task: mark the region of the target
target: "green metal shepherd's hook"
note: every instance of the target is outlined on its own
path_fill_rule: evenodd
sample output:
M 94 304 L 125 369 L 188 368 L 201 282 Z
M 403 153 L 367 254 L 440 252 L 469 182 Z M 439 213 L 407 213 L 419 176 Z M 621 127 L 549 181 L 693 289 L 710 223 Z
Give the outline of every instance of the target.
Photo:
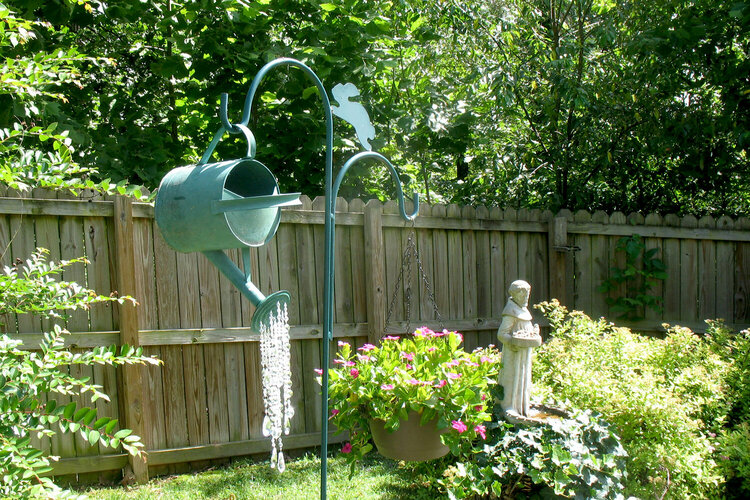
M 264 77 L 274 68 L 286 65 L 301 69 L 314 83 L 321 97 L 326 121 L 325 203 L 326 208 L 325 225 L 324 308 L 322 350 L 322 384 L 321 477 L 320 496 L 321 500 L 326 500 L 327 478 L 328 416 L 328 384 L 329 342 L 333 340 L 332 328 L 333 322 L 335 231 L 335 200 L 342 181 L 350 167 L 359 161 L 367 159 L 379 160 L 388 167 L 396 183 L 400 210 L 403 218 L 408 221 L 416 217 L 419 207 L 418 192 L 413 195 L 414 210 L 412 214 L 406 214 L 404 198 L 398 173 L 389 160 L 377 152 L 367 151 L 356 154 L 346 162 L 338 173 L 335 184 L 332 183 L 333 145 L 333 124 L 330 100 L 322 83 L 316 74 L 306 65 L 300 61 L 289 58 L 281 58 L 266 64 L 253 79 L 245 99 L 241 121 L 237 124 L 230 123 L 227 113 L 228 101 L 227 94 L 222 94 L 220 102 L 220 117 L 222 124 L 221 134 L 225 130 L 232 134 L 244 133 L 247 137 L 247 126 L 251 118 L 254 97 Z

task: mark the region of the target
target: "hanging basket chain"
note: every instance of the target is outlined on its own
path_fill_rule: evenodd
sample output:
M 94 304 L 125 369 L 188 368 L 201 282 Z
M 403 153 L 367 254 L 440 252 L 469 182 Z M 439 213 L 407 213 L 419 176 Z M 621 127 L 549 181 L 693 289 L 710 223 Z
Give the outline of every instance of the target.
M 412 288 L 411 286 L 413 265 L 412 260 L 416 261 L 420 277 L 425 289 L 429 303 L 432 305 L 435 317 L 439 321 L 440 327 L 444 329 L 444 325 L 442 317 L 438 309 L 432 288 L 423 267 L 416 244 L 416 234 L 414 224 L 412 221 L 412 227 L 408 237 L 406 247 L 402 256 L 402 265 L 393 292 L 389 305 L 384 328 L 383 336 L 385 336 L 391 321 L 399 290 L 402 283 L 404 284 L 404 295 L 406 319 L 406 331 L 410 332 Z

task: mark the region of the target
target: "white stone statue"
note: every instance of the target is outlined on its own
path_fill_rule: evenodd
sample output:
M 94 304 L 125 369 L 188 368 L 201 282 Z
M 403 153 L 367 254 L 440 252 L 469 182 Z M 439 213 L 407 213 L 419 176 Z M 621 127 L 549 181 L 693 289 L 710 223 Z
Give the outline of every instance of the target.
M 530 396 L 532 384 L 531 373 L 533 349 L 541 345 L 542 341 L 538 324 L 532 324 L 532 316 L 528 309 L 528 303 L 531 287 L 526 281 L 516 280 L 508 287 L 509 298 L 502 314 L 502 321 L 497 333 L 499 341 L 503 344 L 502 355 L 503 367 L 498 381 L 503 387 L 505 393 L 500 405 L 511 421 L 515 416 L 532 417 L 530 410 Z

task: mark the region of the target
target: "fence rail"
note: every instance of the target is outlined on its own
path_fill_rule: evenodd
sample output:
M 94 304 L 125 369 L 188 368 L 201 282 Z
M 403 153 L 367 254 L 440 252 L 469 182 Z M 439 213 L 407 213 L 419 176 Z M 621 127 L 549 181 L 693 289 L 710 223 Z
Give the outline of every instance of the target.
M 750 219 L 625 214 L 550 212 L 450 205 L 424 205 L 413 225 L 400 219 L 396 203 L 337 200 L 335 305 L 334 336 L 358 346 L 378 340 L 386 329 L 387 307 L 396 296 L 387 332 L 398 333 L 422 324 L 441 326 L 415 268 L 406 270 L 403 280 L 409 290 L 395 289 L 408 236 L 413 230 L 422 264 L 445 327 L 464 332 L 467 349 L 493 342 L 511 280 L 524 279 L 532 283 L 532 303 L 556 297 L 569 307 L 611 319 L 615 317 L 598 287 L 609 275 L 611 267 L 625 264 L 614 251 L 618 238 L 637 234 L 666 261 L 668 277 L 653 290 L 663 300 L 663 312 L 648 311 L 646 319 L 632 326 L 640 331 L 663 332 L 662 323 L 679 324 L 701 331 L 703 318 L 723 318 L 737 329 L 750 325 Z M 254 310 L 201 254 L 177 254 L 166 245 L 153 219 L 153 206 L 117 198 L 82 197 L 39 191 L 25 198 L 2 190 L 0 200 L 0 265 L 11 265 L 17 258 L 24 259 L 37 247 L 49 248 L 53 260 L 85 256 L 89 262 L 67 268 L 63 278 L 80 282 L 102 294 L 131 292 L 140 305 L 129 309 L 102 304 L 70 315 L 66 343 L 75 349 L 129 342 L 164 360 L 163 366 L 122 370 L 98 367 L 76 368 L 76 375 L 90 377 L 113 397 L 111 403 L 96 401 L 97 409 L 141 433 L 149 450 L 147 462 L 130 464 L 156 474 L 203 466 L 214 460 L 263 452 L 269 448 L 261 433 L 262 413 L 258 335 L 248 327 Z M 285 448 L 312 447 L 319 443 L 320 403 L 314 372 L 320 365 L 323 284 L 324 200 L 303 198 L 300 208 L 284 210 L 276 236 L 266 246 L 251 249 L 251 272 L 263 294 L 286 288 L 292 295 L 290 310 L 295 418 Z M 61 458 L 53 473 L 87 481 L 118 474 L 130 459 L 119 451 L 102 449 L 74 436 L 58 436 L 35 443 Z M 26 316 L 5 318 L 6 331 L 34 349 L 51 322 Z M 239 251 L 231 250 L 228 255 L 242 268 Z

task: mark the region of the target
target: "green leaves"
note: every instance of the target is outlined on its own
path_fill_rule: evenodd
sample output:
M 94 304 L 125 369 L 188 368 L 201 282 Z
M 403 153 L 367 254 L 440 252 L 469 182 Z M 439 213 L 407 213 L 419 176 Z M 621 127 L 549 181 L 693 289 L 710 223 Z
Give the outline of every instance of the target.
M 661 297 L 654 295 L 652 291 L 657 281 L 667 279 L 666 266 L 656 255 L 660 252 L 658 248 L 647 249 L 640 235 L 635 234 L 629 237 L 619 238 L 615 251 L 625 253 L 625 264 L 623 268 L 614 267 L 610 269 L 610 277 L 598 287 L 598 293 L 611 294 L 605 299 L 613 312 L 622 313 L 618 318 L 633 321 L 644 319 L 646 308 L 661 312 Z M 613 293 L 624 291 L 626 295 L 612 296 Z
M 158 363 L 155 358 L 143 356 L 141 349 L 128 346 L 95 349 L 88 351 L 71 352 L 65 348 L 65 330 L 55 323 L 50 331 L 45 332 L 39 351 L 25 351 L 18 348 L 23 343 L 0 334 L 0 462 L 4 479 L 0 485 L 0 496 L 19 498 L 60 496 L 63 492 L 49 478 L 39 477 L 51 470 L 47 456 L 32 446 L 31 436 L 53 436 L 56 432 L 77 433 L 91 445 L 121 447 L 128 453 L 139 454 L 143 447 L 139 437 L 132 435 L 130 430 L 117 430 L 117 420 L 107 417 L 99 417 L 95 408 L 79 405 L 77 401 L 89 395 L 92 402 L 107 397 L 89 378 L 71 376 L 70 365 L 110 365 Z M 58 318 L 66 311 L 87 307 L 91 304 L 115 300 L 121 303 L 133 300 L 128 297 L 119 298 L 103 297 L 77 283 L 58 281 L 57 276 L 70 264 L 86 262 L 82 259 L 49 263 L 46 251 L 40 249 L 27 260 L 5 268 L 0 276 L 0 311 L 4 314 L 33 314 L 40 316 Z M 56 402 L 59 395 L 69 402 L 62 404 Z

